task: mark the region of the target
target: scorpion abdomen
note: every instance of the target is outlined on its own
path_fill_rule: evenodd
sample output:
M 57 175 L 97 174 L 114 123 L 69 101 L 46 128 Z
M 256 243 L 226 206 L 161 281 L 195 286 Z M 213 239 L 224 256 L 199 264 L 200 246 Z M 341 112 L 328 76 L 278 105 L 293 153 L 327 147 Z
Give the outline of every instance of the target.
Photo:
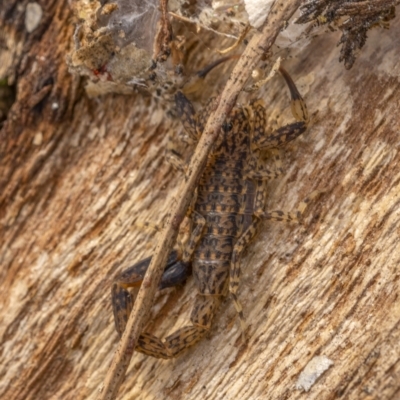
M 236 144 L 230 138 L 230 145 L 238 150 L 232 155 L 221 152 L 223 145 L 219 149 L 219 156 L 215 156 L 215 152 L 210 158 L 197 190 L 197 199 L 194 207 L 195 211 L 203 216 L 206 222 L 202 237 L 193 255 L 193 273 L 197 288 L 201 295 L 221 295 L 225 294 L 229 280 L 229 273 L 234 247 L 237 241 L 252 223 L 253 219 L 255 195 L 256 190 L 254 182 L 245 178 L 246 161 L 251 154 L 249 142 L 240 140 L 241 135 L 239 131 Z

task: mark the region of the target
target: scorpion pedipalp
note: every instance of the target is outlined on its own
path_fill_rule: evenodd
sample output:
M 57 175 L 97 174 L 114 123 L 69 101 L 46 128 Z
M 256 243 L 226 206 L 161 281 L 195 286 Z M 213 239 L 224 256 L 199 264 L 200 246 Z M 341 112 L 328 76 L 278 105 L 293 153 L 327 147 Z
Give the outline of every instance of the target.
M 134 297 L 127 289 L 130 288 L 136 288 L 140 286 L 151 261 L 152 257 L 148 257 L 126 269 L 116 276 L 112 288 L 112 301 L 115 324 L 117 331 L 120 337 L 124 330 L 131 311 L 133 307 Z M 181 260 L 178 250 L 173 250 L 170 254 L 159 285 L 160 289 L 176 286 L 185 282 L 188 277 L 192 272 L 190 263 L 186 263 Z

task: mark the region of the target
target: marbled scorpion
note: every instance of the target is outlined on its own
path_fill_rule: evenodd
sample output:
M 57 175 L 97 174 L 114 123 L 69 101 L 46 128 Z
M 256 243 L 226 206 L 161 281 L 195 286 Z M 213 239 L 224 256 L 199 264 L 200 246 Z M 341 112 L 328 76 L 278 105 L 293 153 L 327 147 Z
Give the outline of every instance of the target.
M 229 291 L 240 319 L 243 332 L 245 328 L 243 313 L 237 294 L 239 283 L 240 268 L 239 261 L 244 249 L 256 233 L 257 226 L 262 220 L 297 221 L 306 207 L 307 200 L 294 212 L 273 211 L 269 212 L 264 211 L 266 195 L 266 181 L 278 177 L 282 172 L 279 157 L 275 158 L 275 168 L 260 167 L 258 155 L 260 150 L 277 148 L 295 139 L 306 130 L 309 119 L 306 105 L 289 74 L 282 67 L 278 67 L 289 88 L 291 96 L 291 110 L 296 121 L 269 133 L 266 129 L 266 111 L 261 99 L 244 106 L 237 105 L 230 113 L 223 125 L 198 186 L 195 200 L 188 214 L 193 224 L 189 239 L 181 254 L 176 250 L 171 251 L 160 285 L 160 289 L 173 286 L 185 281 L 191 270 L 198 290 L 190 318 L 190 324 L 177 330 L 163 340 L 150 333 L 142 333 L 135 350 L 154 357 L 167 359 L 175 356 L 194 344 L 209 331 L 213 317 L 222 297 Z M 128 288 L 140 285 L 152 257 L 143 260 L 119 274 L 115 279 L 112 289 L 112 300 L 115 323 L 118 334 L 122 335 L 133 306 L 133 298 Z M 197 115 L 191 103 L 182 92 L 178 91 L 174 98 L 178 114 L 188 135 L 195 141 L 199 140 L 208 117 L 213 107 L 214 99 Z

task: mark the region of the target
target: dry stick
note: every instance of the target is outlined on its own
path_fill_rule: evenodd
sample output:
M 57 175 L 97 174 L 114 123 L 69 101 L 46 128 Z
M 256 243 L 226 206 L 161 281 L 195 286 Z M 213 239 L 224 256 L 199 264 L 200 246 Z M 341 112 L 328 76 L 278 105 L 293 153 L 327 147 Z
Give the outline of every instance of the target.
M 228 114 L 235 104 L 237 96 L 262 55 L 268 51 L 274 42 L 277 36 L 300 5 L 302 0 L 280 0 L 273 3 L 262 32 L 255 34 L 234 69 L 223 91 L 218 106 L 209 119 L 188 168 L 188 173 L 179 191 L 181 197 L 173 200 L 171 206 L 172 211 L 163 229 L 153 257 L 140 289 L 124 332 L 116 351 L 97 400 L 111 400 L 115 399 L 128 367 L 138 339 L 148 318 L 152 304 L 169 252 L 174 244 L 177 237 L 178 231 L 207 160 L 208 155 Z

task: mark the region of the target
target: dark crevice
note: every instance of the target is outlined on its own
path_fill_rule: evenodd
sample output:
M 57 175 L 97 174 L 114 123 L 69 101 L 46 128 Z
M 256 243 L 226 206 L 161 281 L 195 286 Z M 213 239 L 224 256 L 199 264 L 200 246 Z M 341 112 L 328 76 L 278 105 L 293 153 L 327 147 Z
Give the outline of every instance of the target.
M 16 99 L 16 85 L 9 85 L 6 78 L 5 80 L 0 80 L 0 129 L 2 128 L 7 118 L 9 111 L 14 103 Z

